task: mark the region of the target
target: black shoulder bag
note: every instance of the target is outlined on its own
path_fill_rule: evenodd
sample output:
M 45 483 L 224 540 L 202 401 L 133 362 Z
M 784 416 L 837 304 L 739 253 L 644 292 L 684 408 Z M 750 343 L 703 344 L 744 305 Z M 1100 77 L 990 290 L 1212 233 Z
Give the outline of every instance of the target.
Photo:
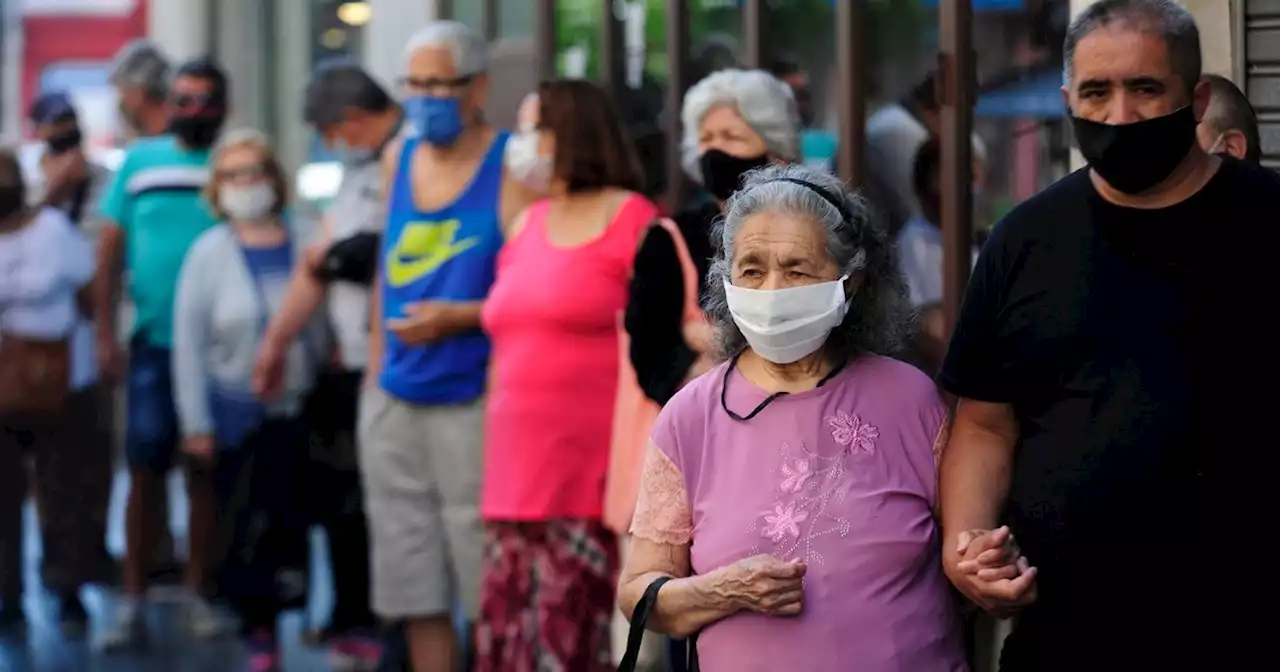
M 660 588 L 672 578 L 670 577 L 660 577 L 652 582 L 646 589 L 642 597 L 636 606 L 631 618 L 626 650 L 618 668 L 618 672 L 635 672 L 640 646 L 644 636 L 647 622 L 655 606 Z M 686 640 L 687 672 L 700 672 L 696 644 L 696 634 L 691 636 Z

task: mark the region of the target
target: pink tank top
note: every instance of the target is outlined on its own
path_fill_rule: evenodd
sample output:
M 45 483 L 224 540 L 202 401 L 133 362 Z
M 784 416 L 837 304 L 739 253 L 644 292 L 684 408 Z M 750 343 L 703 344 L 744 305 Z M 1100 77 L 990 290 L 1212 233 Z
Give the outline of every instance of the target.
M 644 230 L 657 216 L 656 207 L 641 195 L 627 197 L 605 231 L 592 241 L 570 248 L 555 247 L 548 241 L 546 224 L 549 202 L 544 200 L 530 207 L 524 229 L 498 254 L 496 279 L 482 313 L 482 323 L 492 342 L 491 377 L 486 407 L 485 461 L 481 502 L 482 516 L 489 521 L 537 521 L 558 518 L 601 519 L 619 370 L 617 315 L 625 308 L 633 259 Z

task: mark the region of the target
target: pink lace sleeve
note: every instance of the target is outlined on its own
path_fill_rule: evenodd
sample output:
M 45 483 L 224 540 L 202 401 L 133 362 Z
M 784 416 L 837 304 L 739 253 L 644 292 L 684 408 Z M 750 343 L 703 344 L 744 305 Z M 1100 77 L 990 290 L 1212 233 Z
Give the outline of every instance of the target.
M 692 520 L 683 476 L 673 462 L 651 442 L 646 449 L 639 493 L 630 531 L 632 535 L 654 542 L 678 546 L 690 543 L 692 534 Z

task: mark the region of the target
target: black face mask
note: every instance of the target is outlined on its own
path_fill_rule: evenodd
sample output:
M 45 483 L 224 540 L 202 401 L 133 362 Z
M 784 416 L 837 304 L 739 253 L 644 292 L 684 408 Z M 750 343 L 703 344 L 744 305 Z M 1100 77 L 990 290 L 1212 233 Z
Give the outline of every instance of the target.
M 207 148 L 211 146 L 224 122 L 224 116 L 203 114 L 195 116 L 175 116 L 171 118 L 169 127 L 171 132 L 175 135 L 188 147 L 200 149 Z
M 1167 115 L 1124 125 L 1110 125 L 1073 116 L 1072 122 L 1077 144 L 1083 156 L 1094 170 L 1115 189 L 1128 194 L 1138 194 L 1155 186 L 1165 179 L 1176 169 L 1196 141 L 1196 121 L 1193 109 L 1188 105 Z
M 711 194 L 721 201 L 727 201 L 732 194 L 739 189 L 743 175 L 751 170 L 765 166 L 769 162 L 767 154 L 746 158 L 736 157 L 717 149 L 705 151 L 699 159 L 699 164 L 704 185 Z
M 11 185 L 0 185 L 0 224 L 5 223 L 16 213 L 22 210 L 25 205 L 22 192 L 18 187 Z
M 78 127 L 56 136 L 49 138 L 46 142 L 49 153 L 53 155 L 59 155 L 76 148 L 80 146 L 83 139 L 81 130 Z

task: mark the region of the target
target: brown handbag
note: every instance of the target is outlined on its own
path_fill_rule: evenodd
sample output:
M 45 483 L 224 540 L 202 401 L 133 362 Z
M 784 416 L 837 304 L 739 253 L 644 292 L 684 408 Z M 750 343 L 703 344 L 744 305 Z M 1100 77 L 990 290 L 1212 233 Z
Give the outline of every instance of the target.
M 70 356 L 68 339 L 35 339 L 5 333 L 0 335 L 0 415 L 11 416 L 46 415 L 56 413 L 64 408 L 70 393 Z

